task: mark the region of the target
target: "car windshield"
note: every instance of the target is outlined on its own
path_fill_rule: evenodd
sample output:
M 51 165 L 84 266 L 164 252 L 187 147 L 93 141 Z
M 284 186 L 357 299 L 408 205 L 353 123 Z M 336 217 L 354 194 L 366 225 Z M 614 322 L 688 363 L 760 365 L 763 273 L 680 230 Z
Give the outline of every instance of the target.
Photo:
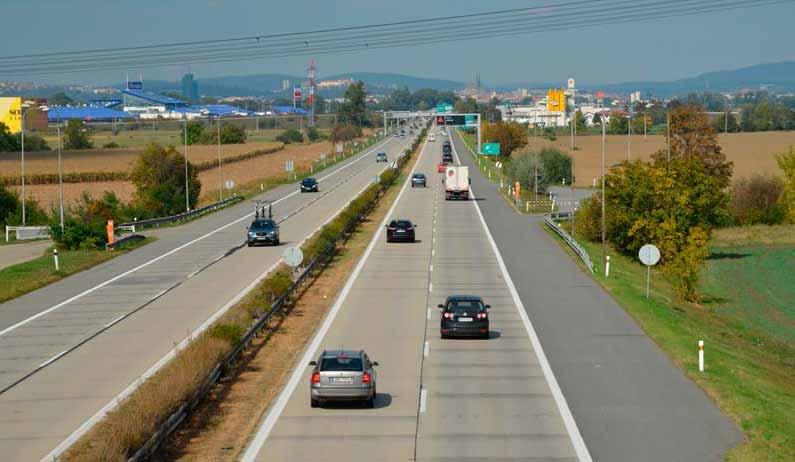
M 355 357 L 327 357 L 322 360 L 320 371 L 363 371 L 363 366 L 361 358 Z
M 252 223 L 250 227 L 252 229 L 262 230 L 265 229 L 273 229 L 275 226 L 275 222 L 272 220 L 257 220 Z
M 424 179 L 425 177 L 425 175 L 423 174 L 415 174 L 414 173 L 413 178 L 418 179 Z
M 411 228 L 412 224 L 410 221 L 406 220 L 396 220 L 391 222 L 390 227 L 404 229 Z
M 479 312 L 484 310 L 484 306 L 481 301 L 477 300 L 453 300 L 447 303 L 446 311 L 451 312 Z
M 313 178 L 308 178 L 303 180 L 303 184 L 308 185 L 312 185 L 316 183 L 316 180 Z

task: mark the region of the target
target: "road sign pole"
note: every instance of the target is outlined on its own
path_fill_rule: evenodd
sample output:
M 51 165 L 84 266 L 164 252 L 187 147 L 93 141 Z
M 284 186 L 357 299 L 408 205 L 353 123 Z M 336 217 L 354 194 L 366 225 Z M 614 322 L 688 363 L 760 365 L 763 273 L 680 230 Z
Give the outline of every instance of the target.
M 650 266 L 647 266 L 647 271 L 646 290 L 646 298 L 648 299 L 650 295 Z

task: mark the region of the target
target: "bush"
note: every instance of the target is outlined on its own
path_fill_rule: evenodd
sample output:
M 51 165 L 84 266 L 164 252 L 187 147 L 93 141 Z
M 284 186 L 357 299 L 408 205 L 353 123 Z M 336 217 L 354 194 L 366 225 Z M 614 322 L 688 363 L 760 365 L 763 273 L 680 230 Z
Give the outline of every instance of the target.
M 524 153 L 505 165 L 505 173 L 513 180 L 519 182 L 523 189 L 534 192 L 536 180 L 538 183 L 538 192 L 545 191 L 549 183 L 547 177 L 543 164 L 540 158 L 538 160 L 538 168 L 536 168 L 536 155 L 533 153 Z
M 554 148 L 543 148 L 539 154 L 541 167 L 544 173 L 544 178 L 548 184 L 562 184 L 564 180 L 567 184 L 571 182 L 572 172 L 572 161 L 571 157 Z
M 333 127 L 331 134 L 330 139 L 333 143 L 345 142 L 350 141 L 362 136 L 362 132 L 361 127 L 356 126 L 348 124 L 338 124 Z
M 791 223 L 795 223 L 795 148 L 791 147 L 787 152 L 776 155 L 777 162 L 785 177 L 784 184 L 784 205 L 787 218 Z
M 246 142 L 247 137 L 245 129 L 231 124 L 226 124 L 221 129 L 221 144 L 242 144 Z
M 106 191 L 101 198 L 95 199 L 85 191 L 77 204 L 68 209 L 63 232 L 54 213 L 50 227 L 53 240 L 67 249 L 102 249 L 107 241 L 106 226 L 108 220 L 114 220 L 118 222 L 130 220 L 133 211 L 122 203 L 113 192 Z
M 310 127 L 307 131 L 307 138 L 308 138 L 310 142 L 316 142 L 322 139 L 323 137 L 319 130 L 315 127 Z
M 187 123 L 186 132 L 187 130 L 187 144 L 191 145 L 195 144 L 199 144 L 203 142 L 204 132 L 204 125 L 200 123 L 196 122 Z
M 482 135 L 484 142 L 495 143 L 500 143 L 501 156 L 510 156 L 516 150 L 528 144 L 527 135 L 525 127 L 515 122 L 509 122 L 507 123 L 500 122 L 492 124 L 486 123 L 483 128 Z
M 229 345 L 233 347 L 239 344 L 246 332 L 246 330 L 242 325 L 227 323 L 220 323 L 213 326 L 209 331 L 210 336 L 227 342 Z
M 44 138 L 38 135 L 32 134 L 25 132 L 25 151 L 50 151 L 51 149 Z M 19 139 L 21 144 L 21 135 L 17 135 Z
M 285 144 L 296 143 L 301 143 L 304 141 L 304 137 L 302 133 L 295 129 L 288 129 L 283 132 L 274 138 L 277 140 Z
M 83 122 L 79 120 L 69 120 L 64 131 L 64 148 L 72 150 L 90 149 L 93 148 L 93 143 L 91 142 L 89 133 L 87 128 L 85 128 Z
M 591 242 L 601 242 L 601 199 L 599 192 L 587 199 L 581 201 L 580 206 L 576 213 L 574 222 L 575 224 L 575 234 L 577 238 L 581 238 Z
M 150 144 L 135 162 L 130 174 L 130 180 L 136 188 L 135 201 L 138 207 L 156 216 L 165 216 L 177 214 L 185 211 L 185 194 L 186 172 L 184 156 L 171 146 L 166 149 L 156 144 Z M 188 162 L 188 202 L 191 209 L 195 207 L 201 190 L 201 184 L 198 178 L 198 173 L 192 164 Z
M 117 143 L 112 141 L 111 142 L 105 143 L 102 147 L 102 148 L 107 149 L 115 149 L 120 147 L 121 146 Z
M 780 178 L 770 175 L 757 175 L 735 181 L 732 190 L 730 209 L 734 223 L 738 225 L 766 224 L 770 225 L 782 223 L 785 219 L 786 211 L 782 197 L 784 193 L 784 183 Z
M 21 204 L 17 195 L 11 191 L 7 190 L 4 185 L 0 184 L 0 227 L 5 227 L 9 222 L 7 221 L 17 213 L 17 209 L 21 208 Z

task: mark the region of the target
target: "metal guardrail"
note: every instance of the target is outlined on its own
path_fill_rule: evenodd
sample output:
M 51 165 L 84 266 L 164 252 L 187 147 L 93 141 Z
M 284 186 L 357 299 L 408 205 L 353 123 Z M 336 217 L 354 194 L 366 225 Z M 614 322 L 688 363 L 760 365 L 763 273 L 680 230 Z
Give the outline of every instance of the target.
M 11 232 L 16 232 L 16 240 L 28 240 L 48 238 L 49 236 L 49 226 L 5 226 L 5 238 L 6 242 L 9 242 Z
M 116 239 L 112 244 L 106 243 L 105 248 L 106 251 L 115 249 L 121 245 L 131 242 L 137 241 L 145 239 L 145 236 L 138 234 L 130 234 Z
M 544 216 L 544 221 L 548 227 L 549 227 L 568 243 L 569 247 L 570 246 L 592 273 L 594 272 L 593 263 L 584 247 L 580 244 L 560 226 L 555 220 L 558 219 L 571 219 L 571 212 L 560 212 L 558 213 L 552 213 Z
M 171 224 L 192 219 L 217 210 L 243 200 L 243 196 L 235 196 L 186 212 L 171 216 L 144 220 L 139 220 L 131 222 L 119 224 L 116 228 L 129 229 L 134 230 L 146 227 L 159 226 L 163 224 Z
M 336 252 L 336 243 L 322 252 L 303 268 L 285 294 L 272 303 L 269 310 L 253 323 L 237 345 L 224 359 L 219 362 L 205 378 L 192 397 L 183 403 L 179 407 L 128 460 L 128 462 L 142 462 L 151 457 L 174 430 L 187 418 L 190 413 L 210 392 L 226 371 L 230 370 L 239 357 L 257 335 L 266 328 L 273 316 L 283 312 L 285 306 L 317 268 L 331 260 Z M 350 235 L 365 216 L 371 212 L 376 205 L 372 204 L 364 212 L 341 231 L 337 240 L 341 240 Z M 398 168 L 403 168 L 409 155 L 399 156 L 397 160 Z M 406 150 L 407 154 L 418 147 L 416 140 L 412 148 Z M 378 194 L 379 201 L 382 194 Z

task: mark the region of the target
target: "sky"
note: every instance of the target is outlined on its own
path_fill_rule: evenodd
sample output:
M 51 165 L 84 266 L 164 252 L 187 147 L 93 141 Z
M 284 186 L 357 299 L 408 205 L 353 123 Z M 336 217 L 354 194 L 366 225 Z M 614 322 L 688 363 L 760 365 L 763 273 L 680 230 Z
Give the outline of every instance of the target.
M 635 24 L 606 25 L 506 38 L 488 38 L 448 43 L 316 57 L 319 76 L 350 72 L 386 72 L 447 79 L 470 82 L 478 72 L 485 84 L 496 85 L 517 82 L 563 82 L 573 76 L 579 85 L 636 81 L 667 81 L 717 70 L 733 69 L 761 63 L 795 60 L 795 26 L 795 1 L 787 4 L 720 12 Z M 0 0 L 0 16 L 3 24 L 0 56 L 106 47 L 119 47 L 225 38 L 387 22 L 553 4 L 562 0 L 401 0 L 397 1 L 363 0 L 283 1 L 261 0 Z M 192 69 L 198 79 L 204 77 L 266 73 L 305 74 L 308 57 L 294 57 L 209 65 L 193 64 Z M 126 71 L 113 71 L 23 79 L 28 81 L 116 83 L 124 80 Z M 128 69 L 131 75 L 142 73 L 145 79 L 176 80 L 188 69 L 183 63 L 155 69 Z

